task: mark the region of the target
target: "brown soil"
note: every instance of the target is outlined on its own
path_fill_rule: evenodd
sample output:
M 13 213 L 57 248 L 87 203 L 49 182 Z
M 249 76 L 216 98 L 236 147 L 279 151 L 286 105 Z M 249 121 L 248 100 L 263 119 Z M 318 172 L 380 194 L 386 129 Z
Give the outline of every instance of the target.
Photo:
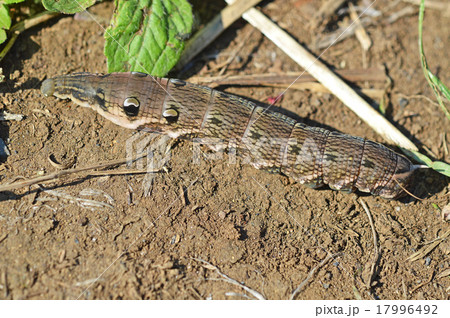
M 209 262 L 226 275 L 271 299 L 285 299 L 313 272 L 311 277 L 297 295 L 296 299 L 449 299 L 450 277 L 440 274 L 449 269 L 449 241 L 445 241 L 417 261 L 409 261 L 408 257 L 450 229 L 435 206 L 442 208 L 450 202 L 448 179 L 432 171 L 419 172 L 412 190 L 424 201 L 409 199 L 390 201 L 378 197 L 341 193 L 327 189 L 312 190 L 290 181 L 286 177 L 257 170 L 248 165 L 228 164 L 228 160 L 200 160 L 199 164 L 192 164 L 192 143 L 180 140 L 174 146 L 165 170 L 155 176 L 153 187 L 147 197 L 144 192 L 144 175 L 67 178 L 42 186 L 76 198 L 95 200 L 112 206 L 81 206 L 80 201 L 65 199 L 36 186 L 0 194 L 0 299 L 239 299 L 252 296 L 242 289 L 223 280 L 211 266 L 205 266 L 199 259 Z M 8 79 L 0 85 L 2 109 L 27 116 L 21 122 L 1 122 L 0 136 L 7 144 L 11 154 L 0 166 L 2 184 L 55 171 L 48 158 L 51 154 L 61 163 L 76 159 L 75 168 L 124 157 L 126 142 L 135 132 L 116 126 L 88 109 L 79 107 L 70 102 L 43 97 L 39 90 L 41 81 L 54 75 L 80 71 L 105 72 L 103 29 L 95 22 L 65 16 L 24 33 L 1 65 Z M 418 144 L 429 149 L 436 159 L 450 162 L 447 150 L 450 133 L 448 122 L 439 108 L 426 98 L 435 99 L 422 73 L 417 48 L 417 7 L 403 2 L 379 0 L 374 8 L 383 12 L 367 29 L 373 43 L 367 55 L 367 67 L 385 67 L 393 81 L 387 117 Z M 216 76 L 221 69 L 217 68 L 245 39 L 246 43 L 225 74 L 254 74 L 302 70 L 272 43 L 257 31 L 245 38 L 253 28 L 242 20 L 228 30 L 187 71 L 171 75 L 189 80 L 189 75 Z M 333 96 L 289 89 L 279 104 L 313 123 L 382 142 L 376 134 Z M 313 43 L 324 36 L 323 28 L 308 29 L 311 18 L 321 5 L 318 1 L 276 0 L 265 7 L 264 12 L 318 55 L 323 51 L 313 49 Z M 448 48 L 450 41 L 450 18 L 440 11 L 427 10 L 424 29 L 426 53 L 432 70 L 446 83 L 450 83 Z M 354 35 L 325 51 L 321 59 L 335 68 L 364 69 L 362 49 Z M 267 97 L 276 97 L 283 89 L 230 87 L 221 89 L 267 103 Z M 368 203 L 379 244 L 379 259 L 376 263 L 372 229 L 360 200 Z M 113 11 L 109 2 L 90 9 L 103 21 L 107 21 Z M 409 6 L 415 11 L 391 23 L 386 22 L 389 16 Z M 386 83 L 362 82 L 359 87 L 382 89 Z M 340 22 L 331 19 L 324 30 L 331 32 Z M 340 253 L 321 265 L 327 255 Z

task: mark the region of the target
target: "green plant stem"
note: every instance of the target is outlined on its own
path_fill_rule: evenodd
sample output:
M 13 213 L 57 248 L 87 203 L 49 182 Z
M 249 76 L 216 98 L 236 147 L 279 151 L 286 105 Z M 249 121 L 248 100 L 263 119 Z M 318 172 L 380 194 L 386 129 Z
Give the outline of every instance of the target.
M 431 79 L 428 72 L 430 72 L 424 52 L 423 43 L 423 23 L 425 7 L 425 1 L 421 0 L 420 8 L 419 13 L 419 26 L 418 35 L 419 49 L 422 67 L 425 77 L 433 91 L 440 106 L 442 110 L 446 116 L 449 121 L 450 119 L 450 113 L 445 106 L 437 89 L 436 86 Z
M 28 19 L 22 21 L 14 25 L 10 30 L 11 36 L 7 43 L 3 49 L 0 53 L 0 62 L 4 58 L 11 48 L 15 42 L 19 34 L 26 30 L 50 19 L 60 14 L 58 13 L 45 11 L 34 16 Z

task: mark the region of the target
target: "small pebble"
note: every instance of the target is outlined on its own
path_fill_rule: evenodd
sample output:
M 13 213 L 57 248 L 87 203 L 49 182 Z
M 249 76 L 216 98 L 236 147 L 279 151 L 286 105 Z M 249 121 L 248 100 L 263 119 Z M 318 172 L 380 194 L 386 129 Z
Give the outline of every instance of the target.
M 271 52 L 270 58 L 272 62 L 272 63 L 276 61 L 277 57 L 277 56 L 276 52 Z
M 324 93 L 322 96 L 324 100 L 329 101 L 327 102 L 331 101 L 332 97 L 332 95 L 328 93 Z
M 218 215 L 220 219 L 224 220 L 226 216 L 226 213 L 224 211 L 220 211 Z
M 179 243 L 181 238 L 180 235 L 177 234 L 175 235 L 171 238 L 171 240 L 170 244 L 175 244 Z
M 400 97 L 398 100 L 399 106 L 403 108 L 409 104 L 409 101 L 407 99 Z
M 430 265 L 431 261 L 431 257 L 426 257 L 425 261 L 425 265 L 428 266 Z
M 322 103 L 317 97 L 312 97 L 310 100 L 310 104 L 315 107 L 319 107 Z

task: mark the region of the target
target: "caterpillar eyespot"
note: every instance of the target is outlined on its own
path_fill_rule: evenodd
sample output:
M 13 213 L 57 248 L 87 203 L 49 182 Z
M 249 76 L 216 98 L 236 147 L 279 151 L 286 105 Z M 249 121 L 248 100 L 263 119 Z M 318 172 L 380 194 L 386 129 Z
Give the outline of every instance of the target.
M 123 104 L 123 108 L 126 114 L 127 115 L 133 117 L 138 115 L 139 111 L 139 107 L 140 105 L 138 99 L 134 97 L 128 97 L 124 100 Z

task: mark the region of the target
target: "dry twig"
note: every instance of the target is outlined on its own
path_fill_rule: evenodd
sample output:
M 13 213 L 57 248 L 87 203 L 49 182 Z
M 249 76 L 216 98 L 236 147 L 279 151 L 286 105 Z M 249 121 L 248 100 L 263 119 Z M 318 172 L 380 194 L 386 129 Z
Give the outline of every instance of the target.
M 395 22 L 401 18 L 405 16 L 408 16 L 413 14 L 417 12 L 416 11 L 413 7 L 409 6 L 407 7 L 405 7 L 396 12 L 392 13 L 386 20 L 387 24 L 391 24 Z
M 434 271 L 433 271 L 430 276 L 428 280 L 421 283 L 415 287 L 410 291 L 410 295 L 411 294 L 420 288 L 432 282 L 432 281 L 434 277 Z
M 0 185 L 0 192 L 5 191 L 9 191 L 14 190 L 20 188 L 42 183 L 53 181 L 67 175 L 75 174 L 86 171 L 90 170 L 107 168 L 112 166 L 121 165 L 126 163 L 130 161 L 130 158 L 125 158 L 102 163 L 98 163 L 90 166 L 63 170 L 54 172 L 46 175 L 17 182 L 9 184 Z M 105 175 L 130 174 L 135 173 L 158 172 L 159 170 L 155 171 L 149 170 L 127 170 L 123 171 L 98 171 L 87 173 L 84 177 L 92 176 Z M 147 156 L 145 153 L 144 155 L 131 159 L 134 161 L 142 158 Z
M 374 251 L 374 255 L 372 259 L 371 269 L 370 271 L 370 275 L 366 283 L 366 287 L 370 290 L 375 275 L 375 271 L 378 263 L 379 262 L 380 254 L 378 247 L 378 237 L 370 211 L 368 207 L 365 202 L 361 199 L 359 201 L 366 213 L 368 217 L 371 226 L 373 237 Z
M 355 34 L 362 47 L 364 52 L 367 52 L 372 45 L 372 42 L 364 27 L 360 21 L 359 17 L 352 3 L 349 3 L 350 15 L 351 18 L 354 22 L 356 26 Z
M 447 230 L 442 236 L 435 239 L 429 242 L 424 244 L 426 246 L 424 246 L 418 251 L 407 258 L 408 260 L 412 262 L 422 258 L 428 254 L 441 243 L 446 240 L 450 235 L 450 230 Z
M 64 192 L 55 190 L 43 189 L 41 187 L 41 191 L 50 195 L 55 196 L 61 198 L 70 202 L 76 203 L 78 206 L 86 208 L 96 208 L 94 207 L 101 208 L 113 208 L 113 205 L 104 202 L 88 199 L 81 198 L 70 195 Z
M 296 296 L 301 290 L 304 287 L 308 284 L 311 278 L 315 275 L 316 271 L 328 263 L 329 260 L 333 259 L 337 256 L 340 255 L 340 251 L 339 253 L 332 254 L 328 254 L 323 260 L 310 271 L 305 279 L 300 284 L 291 294 L 290 296 L 290 300 L 294 300 Z
M 266 300 L 266 298 L 260 293 L 231 278 L 225 274 L 221 272 L 218 268 L 212 264 L 204 260 L 196 258 L 192 258 L 192 259 L 202 263 L 204 264 L 203 267 L 204 267 L 211 270 L 215 270 L 222 278 L 222 280 L 229 283 L 237 286 L 243 289 L 249 293 L 254 297 L 259 300 Z

